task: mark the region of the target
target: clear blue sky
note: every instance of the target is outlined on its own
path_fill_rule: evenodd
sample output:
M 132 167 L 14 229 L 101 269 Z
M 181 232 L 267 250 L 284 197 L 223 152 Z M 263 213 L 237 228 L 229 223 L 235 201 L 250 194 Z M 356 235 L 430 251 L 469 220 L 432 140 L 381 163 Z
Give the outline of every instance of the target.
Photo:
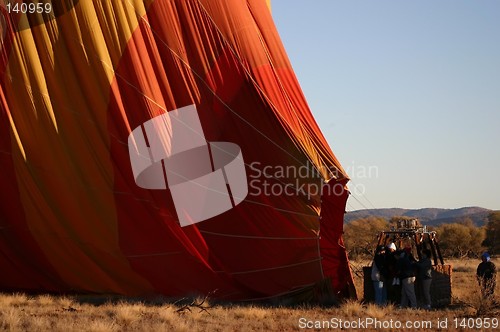
M 433 207 L 452 208 L 471 206 L 500 209 L 500 0 L 421 0 L 415 1 L 385 0 L 272 0 L 273 17 L 302 88 L 314 115 L 334 152 L 353 179 L 351 185 L 366 193 L 349 200 L 347 209 L 394 207 L 413 208 Z M 371 174 L 361 174 L 371 166 Z

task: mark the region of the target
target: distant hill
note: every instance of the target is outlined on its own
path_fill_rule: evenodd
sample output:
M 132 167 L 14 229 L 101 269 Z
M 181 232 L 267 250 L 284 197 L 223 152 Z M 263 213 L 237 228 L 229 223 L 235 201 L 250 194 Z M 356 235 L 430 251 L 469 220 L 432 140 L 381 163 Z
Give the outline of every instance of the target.
M 476 226 L 483 226 L 487 221 L 488 215 L 494 211 L 479 207 L 462 207 L 464 208 L 452 209 L 431 208 L 415 209 L 389 208 L 379 209 L 372 209 L 358 210 L 346 213 L 343 220 L 347 223 L 353 220 L 370 217 L 381 217 L 388 220 L 395 216 L 402 216 L 418 218 L 422 224 L 426 225 L 435 226 L 440 224 L 456 222 L 464 218 L 470 218 Z

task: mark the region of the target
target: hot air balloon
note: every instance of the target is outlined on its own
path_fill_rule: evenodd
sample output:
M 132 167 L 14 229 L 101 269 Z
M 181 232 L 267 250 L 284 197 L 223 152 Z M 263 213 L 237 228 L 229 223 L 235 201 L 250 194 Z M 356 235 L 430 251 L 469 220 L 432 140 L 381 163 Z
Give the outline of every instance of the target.
M 27 0 L 1 1 L 0 130 L 0 289 L 31 292 L 114 294 L 129 296 L 163 295 L 174 297 L 210 293 L 219 300 L 267 300 L 283 298 L 318 301 L 356 296 L 342 238 L 343 216 L 348 193 L 346 186 L 348 177 L 328 145 L 310 111 L 274 25 L 268 0 L 246 0 L 42 1 L 34 8 Z

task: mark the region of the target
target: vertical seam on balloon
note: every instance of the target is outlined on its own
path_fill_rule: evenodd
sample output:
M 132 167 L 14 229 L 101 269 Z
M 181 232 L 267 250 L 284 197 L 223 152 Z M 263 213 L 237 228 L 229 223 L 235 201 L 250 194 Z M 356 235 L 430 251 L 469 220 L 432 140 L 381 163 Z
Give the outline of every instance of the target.
M 212 170 L 213 173 L 215 170 L 215 165 L 212 151 L 211 146 L 213 145 L 208 142 L 207 146 L 209 154 L 210 161 Z

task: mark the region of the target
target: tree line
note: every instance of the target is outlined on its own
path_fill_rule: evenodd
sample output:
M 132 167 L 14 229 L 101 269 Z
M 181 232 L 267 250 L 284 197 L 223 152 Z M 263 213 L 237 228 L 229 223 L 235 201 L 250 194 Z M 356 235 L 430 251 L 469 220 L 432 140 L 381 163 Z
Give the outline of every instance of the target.
M 467 217 L 459 219 L 453 223 L 444 224 L 434 227 L 428 227 L 428 231 L 435 231 L 442 254 L 446 257 L 455 257 L 459 258 L 468 257 L 478 257 L 487 249 L 491 255 L 500 254 L 500 211 L 493 212 L 488 216 L 486 225 L 481 227 L 475 226 L 472 220 Z M 384 230 L 389 230 L 391 226 L 395 226 L 396 221 L 405 217 L 395 217 L 389 220 L 379 217 L 369 217 L 360 219 L 354 220 L 344 226 L 344 242 L 350 258 L 355 259 L 359 257 L 368 257 L 373 255 L 377 242 L 377 237 L 380 232 Z

